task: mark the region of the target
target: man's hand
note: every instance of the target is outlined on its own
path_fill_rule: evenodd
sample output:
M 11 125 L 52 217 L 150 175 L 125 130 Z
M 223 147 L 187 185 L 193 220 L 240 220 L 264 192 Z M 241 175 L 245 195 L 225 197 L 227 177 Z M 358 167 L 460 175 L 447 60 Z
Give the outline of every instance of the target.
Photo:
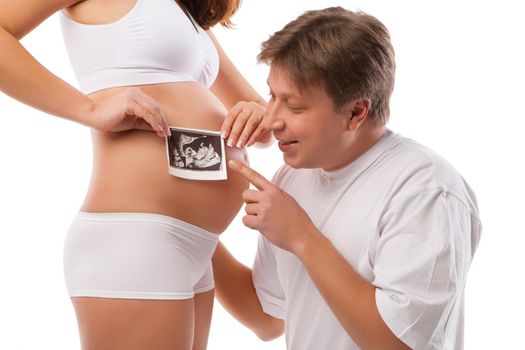
M 301 250 L 310 234 L 318 231 L 315 227 L 307 214 L 293 198 L 284 191 L 270 182 L 261 175 L 241 162 L 232 160 L 228 162 L 231 169 L 238 172 L 258 189 L 256 190 L 248 189 L 243 192 L 242 196 L 243 200 L 246 204 L 245 209 L 246 214 L 243 218 L 243 223 L 248 227 L 259 231 L 276 246 L 296 254 Z

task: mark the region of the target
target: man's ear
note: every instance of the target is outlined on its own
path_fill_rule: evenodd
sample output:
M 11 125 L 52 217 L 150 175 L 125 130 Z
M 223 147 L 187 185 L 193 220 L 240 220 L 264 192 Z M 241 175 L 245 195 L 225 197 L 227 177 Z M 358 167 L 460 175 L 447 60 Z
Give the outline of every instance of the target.
M 365 98 L 361 99 L 355 100 L 349 103 L 346 109 L 348 124 L 348 130 L 353 131 L 357 131 L 359 128 L 365 121 L 368 116 L 369 111 L 371 106 L 371 101 Z

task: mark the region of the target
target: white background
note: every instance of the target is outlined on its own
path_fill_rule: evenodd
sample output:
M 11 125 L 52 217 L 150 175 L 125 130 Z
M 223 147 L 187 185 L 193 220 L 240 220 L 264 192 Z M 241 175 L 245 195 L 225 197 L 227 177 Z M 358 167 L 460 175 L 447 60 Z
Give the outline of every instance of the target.
M 390 30 L 397 57 L 397 80 L 392 102 L 391 129 L 430 146 L 457 167 L 477 193 L 484 229 L 482 239 L 469 276 L 466 293 L 466 349 L 512 349 L 522 343 L 524 306 L 523 281 L 525 231 L 522 224 L 525 173 L 522 167 L 525 144 L 523 140 L 525 61 L 524 39 L 525 29 L 517 0 L 483 1 L 408 1 L 246 0 L 234 19 L 238 30 L 214 30 L 224 48 L 241 71 L 264 97 L 268 91 L 265 81 L 268 68 L 256 65 L 255 57 L 262 41 L 305 10 L 338 5 L 371 13 L 384 22 Z M 82 201 L 90 174 L 91 154 L 89 131 L 85 127 L 41 113 L 0 94 L 0 294 L 0 349 L 79 349 L 76 322 L 65 288 L 62 273 L 62 245 L 66 230 Z M 57 17 L 53 16 L 22 41 L 32 54 L 53 72 L 76 86 L 63 45 Z M 236 323 L 220 306 L 216 305 L 208 349 L 284 349 L 284 338 L 268 343 L 261 343 L 252 333 Z M 252 265 L 257 234 L 244 228 L 239 215 L 221 239 L 244 264 Z M 269 178 L 282 160 L 280 153 L 276 146 L 266 150 L 250 150 L 252 166 Z

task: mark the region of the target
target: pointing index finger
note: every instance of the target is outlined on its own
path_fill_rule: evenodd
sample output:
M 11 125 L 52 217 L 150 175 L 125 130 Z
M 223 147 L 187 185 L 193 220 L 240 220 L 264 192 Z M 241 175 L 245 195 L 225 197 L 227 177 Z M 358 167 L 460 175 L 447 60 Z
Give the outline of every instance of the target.
M 228 163 L 230 168 L 239 173 L 259 190 L 264 190 L 269 188 L 274 185 L 260 174 L 243 163 L 236 160 L 230 160 Z

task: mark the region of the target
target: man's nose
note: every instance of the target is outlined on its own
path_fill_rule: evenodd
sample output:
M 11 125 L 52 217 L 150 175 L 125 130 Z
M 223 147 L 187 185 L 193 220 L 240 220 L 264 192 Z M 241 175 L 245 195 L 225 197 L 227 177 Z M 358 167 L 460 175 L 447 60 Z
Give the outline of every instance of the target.
M 283 120 L 281 119 L 276 119 L 270 124 L 269 129 L 273 131 L 277 130 L 281 130 L 284 129 L 285 125 Z
M 280 130 L 284 128 L 285 124 L 282 118 L 279 117 L 279 110 L 277 105 L 275 104 L 272 105 L 268 105 L 265 111 L 265 115 L 266 127 L 267 129 L 272 131 L 276 130 Z

